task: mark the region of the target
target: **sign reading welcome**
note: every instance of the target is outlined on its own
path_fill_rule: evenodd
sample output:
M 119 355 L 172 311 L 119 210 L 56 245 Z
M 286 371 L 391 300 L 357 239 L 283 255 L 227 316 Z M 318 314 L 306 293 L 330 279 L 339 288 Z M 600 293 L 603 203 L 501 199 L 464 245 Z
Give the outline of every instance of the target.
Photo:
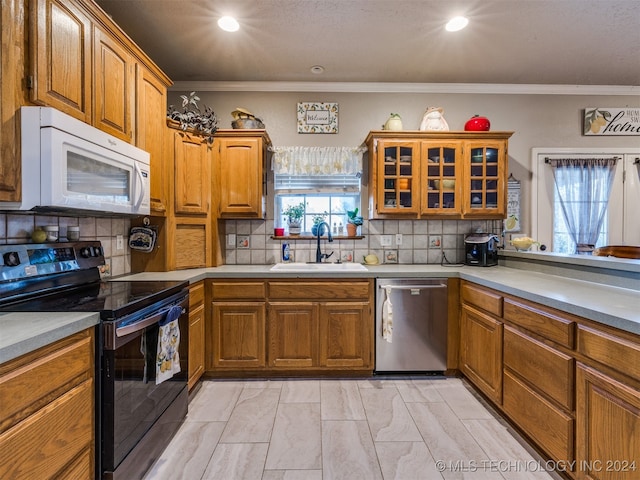
M 301 102 L 297 106 L 298 133 L 338 133 L 338 103 L 316 102 Z
M 640 108 L 631 108 L 587 107 L 584 112 L 583 135 L 597 135 L 601 136 L 624 135 L 640 135 Z

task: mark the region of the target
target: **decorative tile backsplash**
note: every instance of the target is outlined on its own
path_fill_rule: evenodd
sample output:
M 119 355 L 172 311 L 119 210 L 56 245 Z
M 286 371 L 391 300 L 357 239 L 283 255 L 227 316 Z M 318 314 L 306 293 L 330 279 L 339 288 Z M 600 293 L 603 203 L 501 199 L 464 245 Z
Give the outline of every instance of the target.
M 502 220 L 372 220 L 365 222 L 361 229 L 364 239 L 340 239 L 329 243 L 325 235 L 321 241 L 322 253 L 334 253 L 328 260 L 333 261 L 351 256 L 355 262 L 362 262 L 363 257 L 369 254 L 376 254 L 381 261 L 404 264 L 440 264 L 444 255 L 450 263 L 464 262 L 464 235 L 480 230 L 501 235 Z M 295 262 L 307 262 L 315 260 L 317 244 L 316 240 L 307 239 L 303 240 L 275 240 L 271 238 L 273 231 L 273 220 L 262 221 L 254 220 L 226 220 L 225 225 L 227 235 L 232 234 L 247 239 L 242 248 L 226 247 L 225 264 L 273 264 L 281 261 L 282 243 L 289 243 Z M 383 236 L 391 239 L 391 245 L 382 245 Z M 401 244 L 396 244 L 396 234 L 402 234 Z
M 6 213 L 8 214 L 0 214 L 0 243 L 7 244 L 26 243 L 31 241 L 31 234 L 36 226 L 41 227 L 47 225 L 58 225 L 60 241 L 66 241 L 67 226 L 79 226 L 80 234 L 80 240 L 100 240 L 104 250 L 106 271 L 112 276 L 122 275 L 131 272 L 131 261 L 130 250 L 128 246 L 128 238 L 130 226 L 130 220 L 126 218 L 78 217 L 69 217 Z M 122 236 L 122 249 L 118 249 L 118 236 Z

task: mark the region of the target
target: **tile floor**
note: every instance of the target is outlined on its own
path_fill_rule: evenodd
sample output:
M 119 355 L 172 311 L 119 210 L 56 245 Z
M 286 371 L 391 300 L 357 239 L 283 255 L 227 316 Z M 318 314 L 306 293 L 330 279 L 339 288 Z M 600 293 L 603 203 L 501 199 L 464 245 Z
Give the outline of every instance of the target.
M 475 396 L 460 378 L 424 378 L 382 379 L 227 381 L 205 381 L 192 399 L 186 420 L 161 457 L 147 474 L 144 480 L 207 479 L 236 480 L 246 479 L 269 480 L 358 480 L 505 479 L 510 480 L 559 478 L 544 471 L 548 466 L 519 442 L 505 425 Z

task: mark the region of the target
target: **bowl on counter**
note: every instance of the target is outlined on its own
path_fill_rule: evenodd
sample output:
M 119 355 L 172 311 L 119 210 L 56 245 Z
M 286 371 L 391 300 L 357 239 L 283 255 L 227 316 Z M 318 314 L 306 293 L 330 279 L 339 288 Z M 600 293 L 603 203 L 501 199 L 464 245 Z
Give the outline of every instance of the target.
M 529 237 L 519 237 L 511 240 L 510 243 L 512 245 L 516 248 L 517 251 L 529 251 L 532 246 L 540 243 Z

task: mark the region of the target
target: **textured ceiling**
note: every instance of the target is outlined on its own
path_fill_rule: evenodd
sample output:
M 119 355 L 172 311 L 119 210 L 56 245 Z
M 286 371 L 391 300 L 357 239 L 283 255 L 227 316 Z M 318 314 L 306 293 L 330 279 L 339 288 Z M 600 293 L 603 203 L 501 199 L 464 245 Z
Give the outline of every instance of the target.
M 258 0 L 96 0 L 99 4 L 174 81 L 238 81 L 457 83 L 600 85 L 640 86 L 640 0 Z M 459 13 L 470 18 L 470 25 L 461 32 L 449 33 L 444 30 L 445 20 Z M 225 33 L 216 26 L 217 18 L 226 14 L 235 16 L 241 24 L 240 32 Z M 324 65 L 325 73 L 316 76 L 309 71 L 312 65 Z

